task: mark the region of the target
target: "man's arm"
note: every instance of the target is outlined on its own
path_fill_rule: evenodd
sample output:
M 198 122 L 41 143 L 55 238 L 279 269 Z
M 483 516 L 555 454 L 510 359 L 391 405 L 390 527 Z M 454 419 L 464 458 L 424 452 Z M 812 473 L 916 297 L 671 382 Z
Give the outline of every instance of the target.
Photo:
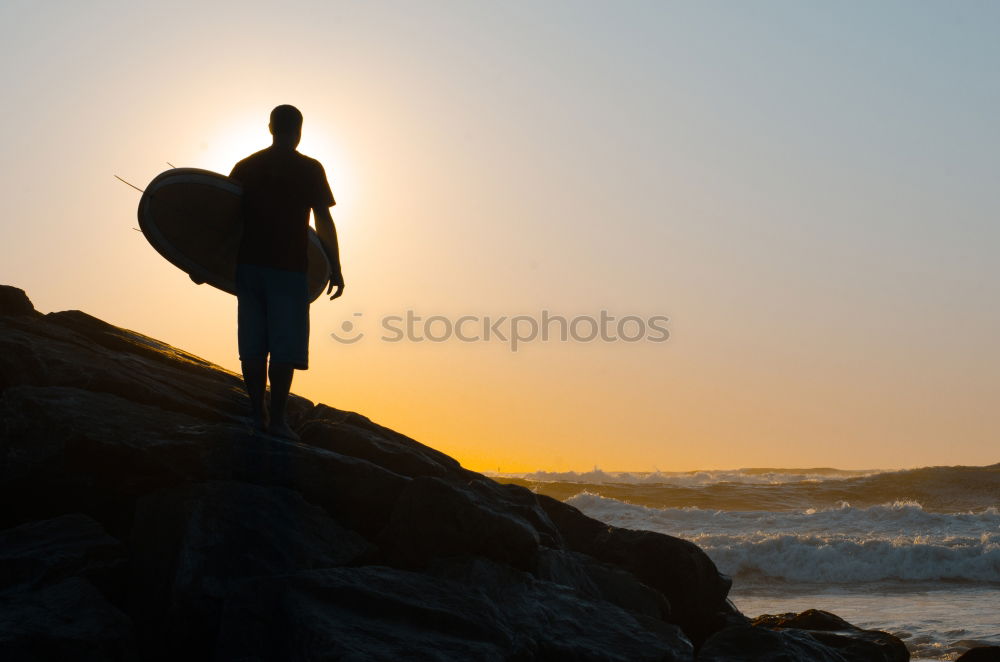
M 338 291 L 331 296 L 331 300 L 337 298 L 343 294 L 344 288 L 344 281 L 341 269 L 339 253 L 339 246 L 335 226 L 329 208 L 320 206 L 313 208 L 314 219 L 317 233 L 325 249 L 331 265 L 331 277 L 328 285 L 327 294 L 331 294 L 334 288 Z

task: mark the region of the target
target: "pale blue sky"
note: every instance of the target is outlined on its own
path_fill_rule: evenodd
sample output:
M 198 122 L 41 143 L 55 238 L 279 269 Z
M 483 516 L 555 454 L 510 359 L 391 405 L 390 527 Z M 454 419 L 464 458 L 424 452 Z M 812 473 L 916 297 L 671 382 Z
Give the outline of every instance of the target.
M 234 161 L 266 143 L 266 113 L 277 103 L 297 103 L 307 117 L 302 151 L 321 158 L 331 173 L 348 287 L 344 300 L 313 310 L 313 330 L 331 330 L 357 310 L 373 316 L 413 306 L 430 314 L 615 311 L 670 315 L 672 338 L 667 347 L 537 347 L 517 358 L 451 346 L 400 354 L 377 345 L 347 349 L 313 338 L 314 369 L 296 379 L 302 394 L 360 411 L 485 467 L 500 462 L 543 468 L 643 469 L 762 465 L 902 466 L 996 462 L 1000 363 L 998 289 L 998 150 L 1000 5 L 988 2 L 429 2 L 203 3 L 7 2 L 0 6 L 1 169 L 6 179 L 0 205 L 0 281 L 24 287 L 42 310 L 78 308 L 190 349 L 230 368 L 236 366 L 231 299 L 188 283 L 133 231 L 136 196 L 111 178 L 118 173 L 142 185 L 170 162 L 226 171 Z

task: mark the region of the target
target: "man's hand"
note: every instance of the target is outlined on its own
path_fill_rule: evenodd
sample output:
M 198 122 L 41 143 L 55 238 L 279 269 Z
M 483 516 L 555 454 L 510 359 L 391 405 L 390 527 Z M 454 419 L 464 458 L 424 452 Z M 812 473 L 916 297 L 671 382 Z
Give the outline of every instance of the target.
M 313 208 L 316 230 L 331 266 L 332 272 L 326 294 L 331 294 L 336 286 L 337 292 L 330 297 L 331 301 L 341 296 L 344 290 L 344 282 L 340 266 L 339 249 L 335 226 L 328 207 Z
M 336 286 L 337 292 L 330 296 L 331 301 L 341 296 L 343 293 L 345 285 L 341 274 L 335 274 L 331 276 L 326 294 L 330 294 Z

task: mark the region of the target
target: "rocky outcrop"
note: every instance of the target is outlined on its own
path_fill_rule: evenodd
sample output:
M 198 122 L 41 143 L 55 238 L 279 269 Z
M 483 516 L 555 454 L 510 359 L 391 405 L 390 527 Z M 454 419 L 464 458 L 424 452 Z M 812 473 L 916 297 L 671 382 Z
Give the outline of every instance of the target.
M 909 658 L 909 653 L 901 640 L 893 635 L 878 631 L 865 631 L 828 612 L 812 609 L 798 614 L 764 615 L 753 620 L 751 624 L 757 630 L 764 628 L 772 630 L 784 637 L 795 636 L 805 633 L 839 654 L 841 658 L 848 662 L 875 660 L 882 662 L 906 662 Z
M 624 529 L 613 527 L 583 515 L 578 509 L 543 495 L 538 495 L 539 504 L 556 524 L 569 548 L 626 570 L 642 582 L 659 591 L 671 605 L 672 621 L 680 625 L 698 643 L 718 627 L 732 580 L 718 572 L 714 564 L 700 548 L 688 541 L 657 533 Z
M 44 660 L 108 660 L 135 659 L 132 621 L 115 603 L 122 604 L 126 551 L 122 543 L 106 533 L 98 522 L 83 514 L 68 514 L 45 520 L 29 522 L 0 532 L 0 659 L 13 662 Z
M 0 286 L 0 502 L 0 658 L 7 660 L 658 660 L 897 660 L 891 636 L 859 630 L 831 616 L 770 617 L 751 623 L 725 600 L 731 583 L 695 544 L 671 536 L 608 526 L 565 504 L 514 485 L 502 485 L 463 468 L 454 459 L 357 414 L 292 397 L 289 421 L 303 439 L 298 443 L 251 433 L 240 377 L 179 349 L 75 311 L 40 315 L 20 290 Z

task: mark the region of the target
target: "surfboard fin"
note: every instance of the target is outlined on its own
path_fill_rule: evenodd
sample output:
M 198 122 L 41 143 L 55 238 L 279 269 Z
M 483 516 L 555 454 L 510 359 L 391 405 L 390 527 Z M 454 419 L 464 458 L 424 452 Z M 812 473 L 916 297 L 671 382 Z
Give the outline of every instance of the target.
M 125 180 L 118 175 L 114 175 L 114 177 L 123 183 L 140 192 L 140 193 L 144 193 L 144 189 L 138 187 Z

